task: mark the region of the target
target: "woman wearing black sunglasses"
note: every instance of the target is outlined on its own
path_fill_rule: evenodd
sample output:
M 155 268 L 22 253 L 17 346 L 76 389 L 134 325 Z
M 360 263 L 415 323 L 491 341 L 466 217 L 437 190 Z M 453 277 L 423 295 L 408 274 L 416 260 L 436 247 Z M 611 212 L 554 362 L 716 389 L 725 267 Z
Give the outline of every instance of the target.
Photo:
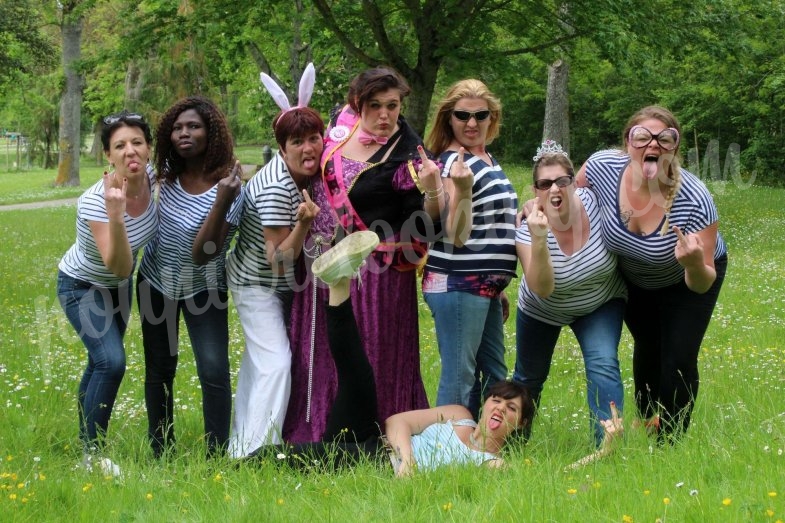
M 629 287 L 629 300 L 624 319 L 634 339 L 633 367 L 637 407 L 649 427 L 663 437 L 687 431 L 699 384 L 698 354 L 722 285 L 727 265 L 727 248 L 718 230 L 718 213 L 709 191 L 697 177 L 680 167 L 678 152 L 680 133 L 678 122 L 670 111 L 656 105 L 639 110 L 628 122 L 623 132 L 624 151 L 601 151 L 591 156 L 578 173 L 578 185 L 594 188 L 604 213 L 603 234 L 609 249 L 620 256 L 620 267 Z
M 449 201 L 444 236 L 431 246 L 422 282 L 423 295 L 433 314 L 442 367 L 436 405 L 458 404 L 468 408 L 477 417 L 482 392 L 490 383 L 507 378 L 503 326 L 509 311 L 504 290 L 516 273 L 515 234 L 516 193 L 501 167 L 485 147 L 498 135 L 501 118 L 501 104 L 485 84 L 475 79 L 465 79 L 454 84 L 437 106 L 436 119 L 426 142 L 431 151 L 443 162 L 443 185 Z
M 617 268 L 617 258 L 607 250 L 603 242 L 599 204 L 591 190 L 575 188 L 573 165 L 560 145 L 548 139 L 538 148 L 533 167 L 534 205 L 516 234 L 516 247 L 525 277 L 521 279 L 518 299 L 516 348 L 517 352 L 514 379 L 529 388 L 533 399 L 537 405 L 551 366 L 554 350 L 563 326 L 569 326 L 578 340 L 584 360 L 587 398 L 593 424 L 595 445 L 608 449 L 611 439 L 606 435 L 619 433 L 621 421 L 614 417 L 614 406 L 622 412 L 624 396 L 617 353 L 621 333 L 626 293 L 626 287 Z

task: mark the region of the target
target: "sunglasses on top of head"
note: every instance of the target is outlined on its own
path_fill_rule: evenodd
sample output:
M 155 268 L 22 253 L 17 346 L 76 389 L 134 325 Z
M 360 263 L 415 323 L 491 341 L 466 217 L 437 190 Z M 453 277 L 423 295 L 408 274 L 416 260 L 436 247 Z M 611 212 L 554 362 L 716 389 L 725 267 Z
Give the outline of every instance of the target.
M 121 120 L 126 121 L 124 120 L 142 121 L 144 116 L 134 113 L 120 113 L 118 114 L 110 115 L 104 118 L 102 122 L 106 125 L 111 125 Z
M 541 190 L 548 190 L 555 184 L 556 186 L 561 188 L 566 187 L 572 184 L 574 177 L 571 175 L 565 175 L 552 180 L 548 179 L 541 179 L 535 180 L 533 184 L 536 189 Z
M 460 121 L 464 122 L 468 122 L 473 116 L 477 122 L 479 122 L 488 119 L 491 113 L 490 110 L 484 110 L 476 111 L 472 112 L 463 110 L 453 110 L 452 113 L 453 116 Z

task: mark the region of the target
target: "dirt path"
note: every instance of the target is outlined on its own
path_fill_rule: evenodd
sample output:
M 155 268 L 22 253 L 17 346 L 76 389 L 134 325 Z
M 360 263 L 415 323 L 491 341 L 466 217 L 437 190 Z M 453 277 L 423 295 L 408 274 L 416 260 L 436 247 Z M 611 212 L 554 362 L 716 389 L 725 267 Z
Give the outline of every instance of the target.
M 22 210 L 46 208 L 50 207 L 67 206 L 76 205 L 77 197 L 71 198 L 36 202 L 22 203 L 18 204 L 0 205 L 0 211 Z

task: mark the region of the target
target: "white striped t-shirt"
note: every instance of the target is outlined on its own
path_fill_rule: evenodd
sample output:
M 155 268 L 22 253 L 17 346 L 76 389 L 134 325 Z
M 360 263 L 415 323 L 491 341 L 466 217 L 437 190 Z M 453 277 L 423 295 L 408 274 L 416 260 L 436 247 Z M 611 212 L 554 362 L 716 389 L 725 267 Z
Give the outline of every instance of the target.
M 608 249 L 619 255 L 619 262 L 623 273 L 631 283 L 643 288 L 654 289 L 672 285 L 684 280 L 684 270 L 675 257 L 676 234 L 670 231 L 663 236 L 659 234 L 662 221 L 651 234 L 641 235 L 629 231 L 622 221 L 619 212 L 619 194 L 622 175 L 629 162 L 629 155 L 616 149 L 596 152 L 586 161 L 586 177 L 589 185 L 597 194 L 603 214 L 603 235 Z M 707 188 L 698 178 L 688 171 L 681 169 L 681 186 L 674 199 L 669 220 L 670 226 L 678 226 L 684 234 L 697 233 L 719 220 L 717 209 Z M 715 261 L 727 253 L 727 246 L 718 231 L 714 255 Z
M 276 290 L 290 287 L 289 282 L 293 282 L 294 270 L 291 266 L 287 267 L 284 275 L 278 275 L 274 273 L 267 259 L 266 242 L 264 235 L 264 227 L 282 227 L 293 229 L 296 223 L 296 216 L 299 205 L 304 201 L 300 191 L 291 177 L 284 161 L 279 152 L 247 183 L 244 194 L 243 217 L 240 225 L 236 244 L 228 256 L 227 269 L 229 284 L 234 288 L 245 286 L 261 286 Z
M 602 216 L 596 197 L 590 190 L 578 188 L 576 192 L 587 212 L 589 224 L 589 236 L 585 245 L 570 256 L 562 252 L 552 232 L 548 231 L 547 242 L 554 274 L 554 292 L 545 300 L 528 289 L 525 278 L 521 278 L 518 300 L 518 308 L 529 316 L 548 324 L 559 326 L 569 325 L 575 320 L 592 312 L 608 301 L 615 298 L 627 298 L 626 286 L 617 267 L 617 257 L 606 249 L 603 239 L 601 227 Z M 531 235 L 525 220 L 516 232 L 516 241 L 531 246 Z
M 178 178 L 172 183 L 162 181 L 158 200 L 159 226 L 158 234 L 146 247 L 142 257 L 139 272 L 154 288 L 169 298 L 175 300 L 185 299 L 208 289 L 227 290 L 225 271 L 226 252 L 242 213 L 242 188 L 226 215 L 230 228 L 220 252 L 205 265 L 196 265 L 192 258 L 192 246 L 214 203 L 217 193 L 218 184 L 201 194 L 193 195 L 184 190 Z
M 88 222 L 108 223 L 104 194 L 104 182 L 102 178 L 80 196 L 77 203 L 76 232 L 76 241 L 61 259 L 58 268 L 64 273 L 74 278 L 108 288 L 114 288 L 125 282 L 128 278 L 119 278 L 106 267 L 97 246 Z M 149 206 L 140 216 L 133 218 L 126 213 L 124 217 L 126 231 L 135 265 L 138 251 L 155 236 L 158 224 L 155 202 L 151 196 Z M 149 164 L 146 168 L 151 195 L 155 179 L 153 168 Z
M 449 274 L 474 274 L 479 273 L 516 275 L 517 259 L 515 248 L 515 219 L 517 211 L 517 196 L 512 185 L 499 164 L 492 157 L 492 165 L 488 165 L 478 157 L 470 153 L 464 153 L 464 160 L 473 173 L 474 179 L 472 190 L 472 227 L 469 237 L 460 248 L 444 239 L 434 242 L 429 250 L 426 266 L 426 271 Z M 448 177 L 453 162 L 457 160 L 457 152 L 447 151 L 439 158 L 445 163 L 441 176 Z

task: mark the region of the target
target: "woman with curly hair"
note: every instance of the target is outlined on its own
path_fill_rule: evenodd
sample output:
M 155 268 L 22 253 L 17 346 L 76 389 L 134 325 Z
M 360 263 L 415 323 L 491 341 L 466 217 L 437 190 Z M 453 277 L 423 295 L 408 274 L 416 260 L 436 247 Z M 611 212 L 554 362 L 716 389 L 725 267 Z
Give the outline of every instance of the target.
M 159 456 L 174 444 L 173 415 L 173 385 L 178 359 L 178 339 L 180 314 L 184 317 L 193 349 L 202 392 L 205 435 L 209 456 L 224 449 L 228 440 L 231 414 L 231 389 L 228 352 L 228 307 L 225 268 L 226 252 L 242 211 L 240 167 L 233 154 L 232 137 L 225 117 L 211 100 L 201 97 L 189 97 L 176 102 L 163 116 L 157 130 L 155 160 L 160 186 L 158 199 L 160 224 L 157 236 L 145 249 L 138 277 L 137 294 L 141 317 L 145 360 L 145 397 L 148 416 L 148 434 L 155 455 Z

